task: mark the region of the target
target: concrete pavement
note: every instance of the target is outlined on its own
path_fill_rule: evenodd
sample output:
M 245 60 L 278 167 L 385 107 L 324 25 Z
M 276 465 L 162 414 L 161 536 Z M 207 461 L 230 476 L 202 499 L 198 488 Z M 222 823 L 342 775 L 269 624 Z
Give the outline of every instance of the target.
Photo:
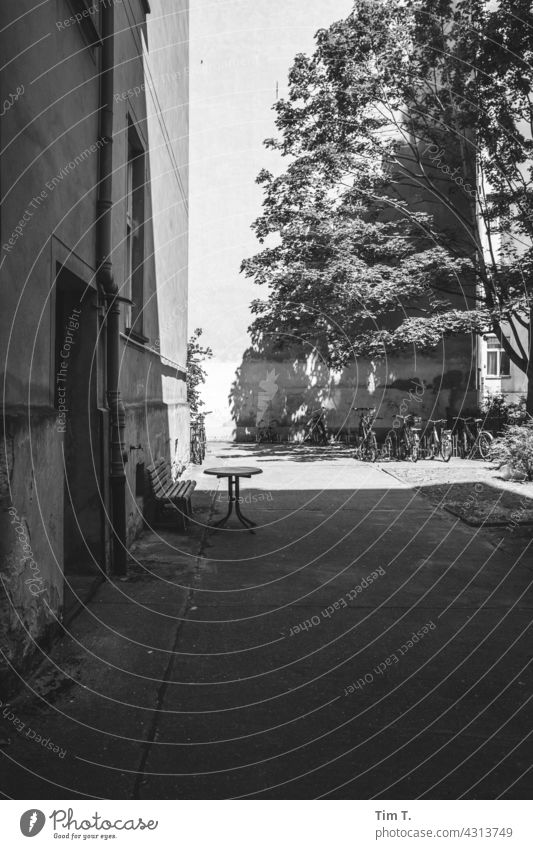
M 528 540 L 509 539 L 496 546 L 490 536 L 461 522 L 376 466 L 355 462 L 344 449 L 213 445 L 207 465 L 258 465 L 264 472 L 243 489 L 242 511 L 260 524 L 253 535 L 232 521 L 228 530 L 213 531 L 207 526 L 225 513 L 226 485 L 197 471 L 196 525 L 190 537 L 168 530 L 146 534 L 133 548 L 129 579 L 103 585 L 87 609 L 72 622 L 33 689 L 11 705 L 10 744 L 1 749 L 4 761 L 3 793 L 18 798 L 319 798 L 523 798 L 529 795 L 531 758 L 531 559 Z M 66 755 L 55 754 L 35 738 L 56 744 Z

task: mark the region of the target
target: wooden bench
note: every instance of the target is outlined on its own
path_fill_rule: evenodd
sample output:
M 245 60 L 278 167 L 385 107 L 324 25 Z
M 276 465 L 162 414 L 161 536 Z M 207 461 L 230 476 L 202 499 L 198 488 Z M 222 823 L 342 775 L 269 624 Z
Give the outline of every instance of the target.
M 184 532 L 191 528 L 189 520 L 193 518 L 191 498 L 197 483 L 191 480 L 172 480 L 170 466 L 163 458 L 159 458 L 152 465 L 147 468 L 147 476 L 155 505 L 155 523 L 159 520 L 164 509 L 169 507 L 179 514 Z

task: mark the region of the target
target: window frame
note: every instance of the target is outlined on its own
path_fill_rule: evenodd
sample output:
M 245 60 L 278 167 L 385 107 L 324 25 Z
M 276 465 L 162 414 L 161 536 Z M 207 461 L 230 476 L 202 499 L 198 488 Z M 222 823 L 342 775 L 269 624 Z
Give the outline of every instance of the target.
M 487 379 L 497 379 L 508 378 L 511 376 L 510 371 L 511 362 L 507 353 L 495 334 L 489 334 L 485 336 L 485 370 Z M 496 357 L 496 371 L 489 371 L 489 358 L 491 354 Z M 506 357 L 507 371 L 502 371 L 502 359 Z
M 74 16 L 78 14 L 84 15 L 81 21 L 74 22 L 79 28 L 88 46 L 93 49 L 102 46 L 101 29 L 101 11 L 100 4 L 95 0 L 91 3 L 86 0 L 66 0 Z M 92 15 L 89 10 L 96 7 L 96 12 Z M 89 14 L 83 14 L 89 12 Z
M 126 296 L 133 303 L 126 305 L 125 318 L 125 333 L 143 344 L 150 340 L 144 334 L 145 265 L 145 222 L 146 200 L 146 152 L 132 117 L 128 113 L 127 120 L 126 147 L 126 212 L 125 231 L 126 261 L 125 266 Z

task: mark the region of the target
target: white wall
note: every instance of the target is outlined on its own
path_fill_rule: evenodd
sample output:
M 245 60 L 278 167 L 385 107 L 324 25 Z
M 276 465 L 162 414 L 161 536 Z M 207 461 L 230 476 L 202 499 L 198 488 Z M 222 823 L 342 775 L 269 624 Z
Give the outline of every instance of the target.
M 227 401 L 237 366 L 250 343 L 246 332 L 251 320 L 248 304 L 262 292 L 238 272 L 242 259 L 255 253 L 259 246 L 249 226 L 260 213 L 262 194 L 254 180 L 261 168 L 279 169 L 279 158 L 263 147 L 262 141 L 275 133 L 273 106 L 278 83 L 280 97 L 286 92 L 287 72 L 297 52 L 312 50 L 315 31 L 348 14 L 352 4 L 346 0 L 191 0 L 190 86 L 191 104 L 190 215 L 189 328 L 204 327 L 202 342 L 213 347 L 215 358 L 207 364 L 209 379 L 204 391 L 206 408 L 217 411 L 207 421 L 209 437 L 231 438 L 233 426 Z

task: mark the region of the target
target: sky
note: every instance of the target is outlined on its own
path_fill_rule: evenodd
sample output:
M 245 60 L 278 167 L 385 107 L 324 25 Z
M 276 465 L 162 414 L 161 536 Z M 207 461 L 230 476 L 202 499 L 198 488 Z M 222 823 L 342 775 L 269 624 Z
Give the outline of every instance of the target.
M 242 259 L 257 252 L 259 245 L 249 226 L 261 212 L 262 190 L 254 181 L 262 167 L 278 173 L 281 165 L 280 157 L 263 146 L 263 139 L 275 135 L 273 104 L 278 90 L 280 96 L 286 95 L 288 71 L 296 53 L 312 51 L 315 31 L 348 14 L 353 4 L 349 0 L 191 0 L 190 21 L 190 182 L 189 333 L 198 326 L 204 329 L 202 341 L 213 348 L 215 356 L 208 366 L 208 380 L 203 392 L 207 410 L 214 410 L 208 421 L 208 437 L 213 438 L 231 438 L 233 425 L 227 400 L 235 372 L 249 343 L 247 328 L 251 321 L 249 305 L 263 291 L 238 272 Z

